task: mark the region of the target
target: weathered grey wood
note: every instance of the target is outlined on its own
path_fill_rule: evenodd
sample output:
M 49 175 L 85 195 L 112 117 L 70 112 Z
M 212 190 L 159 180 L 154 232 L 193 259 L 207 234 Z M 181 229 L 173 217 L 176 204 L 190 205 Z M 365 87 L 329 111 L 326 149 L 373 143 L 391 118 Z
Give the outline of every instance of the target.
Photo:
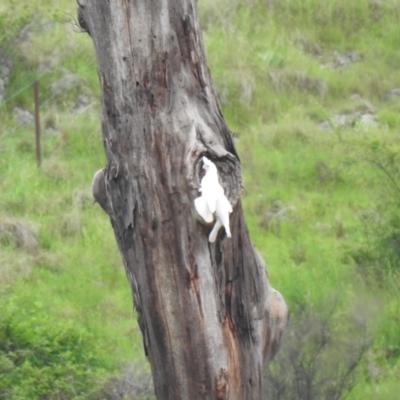
M 288 311 L 282 296 L 269 285 L 264 264 L 251 242 L 244 219 L 240 199 L 242 188 L 240 165 L 229 130 L 222 115 L 208 69 L 198 19 L 195 0 L 80 0 L 78 8 L 79 23 L 92 37 L 96 52 L 99 77 L 102 89 L 102 127 L 104 147 L 108 162 L 104 171 L 97 174 L 93 185 L 96 199 L 109 215 L 131 286 L 145 348 L 152 370 L 157 398 L 164 400 L 214 399 L 245 400 L 261 399 L 263 368 L 276 352 L 287 321 Z M 208 242 L 210 227 L 200 224 L 194 205 L 201 178 L 201 158 L 204 154 L 218 166 L 222 184 L 234 209 L 230 217 L 232 239 L 227 238 L 222 228 L 214 245 Z

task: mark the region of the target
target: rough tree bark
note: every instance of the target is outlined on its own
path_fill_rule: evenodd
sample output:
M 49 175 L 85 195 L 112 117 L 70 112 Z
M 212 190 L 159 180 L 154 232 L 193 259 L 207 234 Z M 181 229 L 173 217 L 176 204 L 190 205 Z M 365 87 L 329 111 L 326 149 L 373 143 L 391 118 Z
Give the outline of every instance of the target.
M 78 16 L 81 27 L 92 37 L 96 52 L 99 77 L 102 89 L 102 127 L 104 147 L 108 162 L 106 168 L 96 173 L 93 186 L 95 198 L 109 215 L 131 287 L 146 352 L 151 365 L 157 398 L 164 400 L 228 399 L 246 400 L 261 399 L 264 366 L 276 353 L 289 314 L 282 296 L 269 285 L 264 263 L 251 242 L 241 207 L 242 180 L 239 160 L 231 136 L 220 109 L 207 65 L 195 0 L 79 0 Z M 201 223 L 194 206 L 201 178 L 202 156 L 206 156 L 217 165 L 221 182 L 233 207 L 230 219 L 232 238 L 228 240 L 222 228 L 214 245 L 208 242 L 210 227 Z

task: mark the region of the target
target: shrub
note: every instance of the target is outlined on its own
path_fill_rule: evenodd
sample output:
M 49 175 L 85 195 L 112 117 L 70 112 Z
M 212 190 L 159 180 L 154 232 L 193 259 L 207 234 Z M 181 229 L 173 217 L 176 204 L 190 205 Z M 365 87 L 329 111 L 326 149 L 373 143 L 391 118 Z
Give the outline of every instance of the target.
M 355 373 L 371 342 L 368 337 L 366 321 L 358 316 L 366 313 L 359 313 L 346 320 L 340 313 L 335 302 L 333 307 L 326 306 L 327 314 L 322 314 L 309 307 L 301 311 L 297 311 L 292 317 L 290 325 L 285 335 L 282 347 L 276 359 L 270 366 L 266 374 L 265 393 L 266 399 L 281 400 L 338 400 L 345 397 L 355 384 Z
M 3 312 L 0 318 L 0 398 L 6 398 L 12 400 L 89 399 L 93 395 L 98 382 L 110 368 L 99 343 L 88 331 L 67 321 L 55 321 L 46 314 L 45 310 L 37 306 L 32 307 L 28 310 L 22 310 L 9 305 Z
M 400 274 L 400 147 L 395 143 L 382 143 L 378 141 L 372 141 L 364 151 L 363 160 L 367 162 L 369 167 L 369 182 L 375 176 L 372 182 L 375 188 L 374 193 L 376 205 L 373 209 L 363 210 L 360 214 L 360 219 L 363 225 L 363 238 L 358 248 L 349 252 L 362 273 L 368 278 L 378 278 L 376 282 L 382 282 L 383 277 L 396 275 Z
M 117 374 L 112 376 L 105 382 L 103 390 L 101 392 L 101 400 L 134 400 L 138 399 L 143 400 L 155 400 L 154 390 L 152 377 L 150 373 L 146 372 L 140 364 L 131 363 L 127 365 Z

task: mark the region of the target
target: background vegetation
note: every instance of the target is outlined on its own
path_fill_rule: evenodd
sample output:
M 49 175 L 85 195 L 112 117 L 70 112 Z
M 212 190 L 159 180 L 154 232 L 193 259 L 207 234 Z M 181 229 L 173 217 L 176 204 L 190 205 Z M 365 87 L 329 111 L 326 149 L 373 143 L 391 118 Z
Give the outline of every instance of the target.
M 291 307 L 292 319 L 281 351 L 267 373 L 266 399 L 397 399 L 400 388 L 400 276 L 400 65 L 400 0 L 200 0 L 201 21 L 211 70 L 227 122 L 233 132 L 242 163 L 246 189 L 243 199 L 247 221 L 255 244 L 267 261 L 271 284 L 282 292 Z M 75 2 L 71 0 L 18 2 L 4 0 L 0 7 L 0 399 L 151 399 L 151 385 L 129 289 L 108 219 L 98 206 L 93 206 L 89 187 L 94 172 L 105 164 L 99 122 L 100 94 L 91 39 L 74 26 Z M 32 83 L 37 78 L 40 84 L 43 157 L 42 168 L 36 168 L 32 119 L 33 105 Z

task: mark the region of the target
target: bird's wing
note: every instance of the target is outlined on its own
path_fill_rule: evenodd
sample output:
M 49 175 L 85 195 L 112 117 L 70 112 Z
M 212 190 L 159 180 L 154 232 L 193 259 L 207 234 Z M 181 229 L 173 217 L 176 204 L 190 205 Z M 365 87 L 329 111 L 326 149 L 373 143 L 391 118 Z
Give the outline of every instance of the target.
M 217 220 L 219 220 L 224 227 L 227 235 L 227 237 L 231 237 L 231 235 L 229 223 L 229 215 L 232 211 L 232 207 L 228 200 L 224 194 L 221 194 L 218 198 L 216 210 L 216 214 Z
M 222 209 L 222 208 L 226 210 L 230 214 L 233 210 L 231 205 L 228 199 L 223 192 L 218 197 L 217 204 L 218 202 L 218 207 Z
M 195 206 L 197 211 L 199 214 L 207 223 L 211 223 L 214 219 L 213 214 L 210 209 L 204 196 L 199 196 L 201 197 L 196 198 L 194 202 L 195 202 Z
M 214 179 L 209 179 L 213 177 L 207 176 L 205 176 L 202 181 L 201 189 L 202 197 L 204 197 L 207 204 L 211 212 L 214 213 L 216 209 L 216 206 L 218 194 L 218 190 L 217 186 L 218 182 L 216 183 Z
M 203 192 L 203 196 L 204 196 L 208 206 L 211 212 L 213 213 L 216 211 L 217 195 L 215 191 L 213 190 L 207 190 L 207 192 Z

